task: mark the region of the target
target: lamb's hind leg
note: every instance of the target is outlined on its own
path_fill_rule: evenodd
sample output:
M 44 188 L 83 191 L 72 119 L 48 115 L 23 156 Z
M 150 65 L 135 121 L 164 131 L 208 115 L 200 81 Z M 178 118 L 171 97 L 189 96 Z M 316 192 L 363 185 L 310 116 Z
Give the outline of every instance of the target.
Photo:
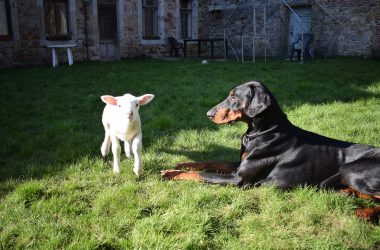
M 109 129 L 105 127 L 105 135 L 104 140 L 101 146 L 101 153 L 103 157 L 107 156 L 109 154 L 111 143 L 110 133 Z
M 142 141 L 142 136 L 140 132 L 133 140 L 132 143 L 132 150 L 134 157 L 134 166 L 133 170 L 134 172 L 138 177 L 142 175 L 143 171 L 143 166 L 141 157 Z

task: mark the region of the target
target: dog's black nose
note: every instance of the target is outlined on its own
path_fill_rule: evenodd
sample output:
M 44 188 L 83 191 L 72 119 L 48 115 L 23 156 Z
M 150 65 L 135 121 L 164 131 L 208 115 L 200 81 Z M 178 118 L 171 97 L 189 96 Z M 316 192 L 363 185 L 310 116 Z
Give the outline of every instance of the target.
M 216 113 L 212 110 L 210 110 L 207 112 L 207 116 L 211 119 L 214 118 L 215 114 Z

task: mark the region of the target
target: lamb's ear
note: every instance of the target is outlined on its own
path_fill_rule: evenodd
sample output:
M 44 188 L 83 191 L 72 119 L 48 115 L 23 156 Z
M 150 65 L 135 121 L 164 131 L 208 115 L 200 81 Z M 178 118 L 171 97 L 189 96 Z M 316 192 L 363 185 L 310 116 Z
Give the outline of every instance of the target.
M 136 98 L 139 100 L 139 104 L 142 105 L 148 104 L 149 102 L 153 100 L 154 96 L 155 95 L 150 94 L 147 94 L 143 95 L 139 97 Z
M 117 99 L 115 97 L 108 95 L 103 95 L 102 97 L 101 95 L 101 100 L 105 103 L 111 105 L 117 105 Z
M 268 93 L 268 91 L 264 86 L 260 84 L 261 85 L 252 85 L 250 86 L 251 92 L 251 99 L 250 103 L 248 107 L 247 113 L 249 117 L 254 117 L 259 114 L 261 113 L 268 108 L 271 104 L 271 97 Z

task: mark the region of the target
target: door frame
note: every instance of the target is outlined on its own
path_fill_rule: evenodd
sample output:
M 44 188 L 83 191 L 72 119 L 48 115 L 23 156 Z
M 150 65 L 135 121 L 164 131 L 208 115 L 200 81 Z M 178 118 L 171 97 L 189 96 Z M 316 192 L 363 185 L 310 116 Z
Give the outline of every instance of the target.
M 292 17 L 293 15 L 296 19 L 297 18 L 292 11 L 293 10 L 302 20 L 303 15 L 300 15 L 300 10 L 308 10 L 310 15 L 308 15 L 310 21 L 303 23 L 303 27 L 300 32 L 307 33 L 311 33 L 312 31 L 312 24 L 311 26 L 312 20 L 312 6 L 310 5 L 293 5 L 295 6 L 291 6 L 292 10 L 289 9 L 288 10 L 289 14 L 288 21 L 288 25 L 287 30 L 288 28 L 287 41 L 286 39 L 288 55 L 290 54 L 293 41 L 290 40 L 294 40 L 294 36 L 297 34 L 291 34 L 293 29 L 292 28 L 293 23 L 292 22 Z M 296 25 L 300 25 L 300 22 L 296 21 Z

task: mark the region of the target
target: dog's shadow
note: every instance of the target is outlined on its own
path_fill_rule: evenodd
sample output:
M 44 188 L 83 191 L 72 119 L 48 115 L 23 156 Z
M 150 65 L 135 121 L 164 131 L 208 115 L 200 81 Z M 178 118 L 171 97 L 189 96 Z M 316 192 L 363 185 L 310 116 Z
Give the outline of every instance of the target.
M 225 162 L 238 162 L 239 160 L 239 155 L 240 149 L 236 148 L 236 149 L 231 148 L 216 144 L 210 144 L 207 150 L 202 151 L 192 150 L 177 150 L 165 149 L 164 152 L 169 154 L 176 155 L 182 155 L 187 157 L 189 161 L 196 161 L 194 162 L 202 161 Z

